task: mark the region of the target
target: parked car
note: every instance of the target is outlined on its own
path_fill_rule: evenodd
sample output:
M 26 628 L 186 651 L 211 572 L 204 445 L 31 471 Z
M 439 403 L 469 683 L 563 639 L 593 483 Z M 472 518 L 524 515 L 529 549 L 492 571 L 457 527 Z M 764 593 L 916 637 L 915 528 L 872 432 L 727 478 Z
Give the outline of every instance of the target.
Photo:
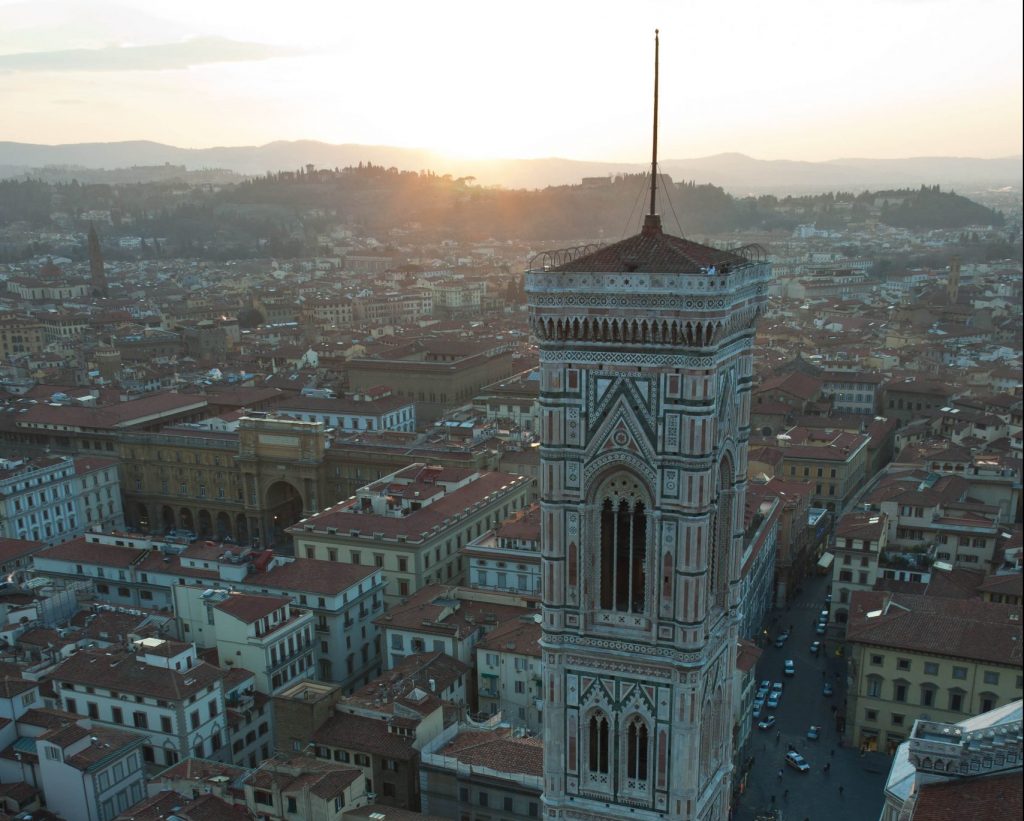
M 810 771 L 810 766 L 801 754 L 795 751 L 789 751 L 786 756 L 786 764 L 802 773 L 806 773 Z
M 784 674 L 787 676 L 795 676 L 795 662 L 791 659 L 787 659 L 784 663 Z
M 777 691 L 773 691 L 769 696 L 766 702 L 766 706 L 770 709 L 774 709 L 778 708 L 781 697 L 781 692 Z
M 827 631 L 827 625 L 824 623 L 818 623 L 815 629 L 816 634 L 820 635 L 824 635 Z
M 759 699 L 754 701 L 752 714 L 754 719 L 759 719 L 764 709 L 765 704 L 764 700 Z
M 821 728 L 820 726 L 814 725 L 810 725 L 806 735 L 807 739 L 812 740 L 818 740 Z
M 833 687 L 831 682 L 826 681 L 823 686 L 823 696 L 829 697 L 833 695 Z
M 815 640 L 810 646 L 810 653 L 815 656 L 818 655 L 821 648 L 821 641 Z
M 767 687 L 762 687 L 757 690 L 755 697 L 755 699 L 762 700 L 766 699 L 770 691 Z
M 772 728 L 776 723 L 776 719 L 774 715 L 768 715 L 767 717 L 758 722 L 758 728 L 761 730 L 768 730 Z

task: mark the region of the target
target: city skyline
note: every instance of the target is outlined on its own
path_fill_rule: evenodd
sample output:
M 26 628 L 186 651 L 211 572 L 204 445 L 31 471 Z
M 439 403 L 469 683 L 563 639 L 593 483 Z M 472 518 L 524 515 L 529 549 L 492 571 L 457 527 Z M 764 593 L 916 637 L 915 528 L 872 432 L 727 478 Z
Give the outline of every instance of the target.
M 252 144 L 295 139 L 422 148 L 459 159 L 559 157 L 636 163 L 648 156 L 653 29 L 662 31 L 662 120 L 660 155 L 667 159 L 734 151 L 765 159 L 825 160 L 846 157 L 964 156 L 995 157 L 1019 154 L 1021 139 L 1021 8 L 1004 0 L 968 4 L 962 0 L 873 0 L 846 11 L 795 0 L 765 8 L 736 0 L 724 9 L 646 1 L 624 16 L 609 4 L 519 5 L 515 17 L 499 18 L 493 10 L 455 1 L 431 8 L 397 2 L 372 10 L 325 7 L 301 0 L 289 5 L 287 16 L 226 3 L 168 2 L 0 3 L 0 104 L 14 114 L 0 131 L 0 140 L 48 143 L 147 139 L 189 147 Z

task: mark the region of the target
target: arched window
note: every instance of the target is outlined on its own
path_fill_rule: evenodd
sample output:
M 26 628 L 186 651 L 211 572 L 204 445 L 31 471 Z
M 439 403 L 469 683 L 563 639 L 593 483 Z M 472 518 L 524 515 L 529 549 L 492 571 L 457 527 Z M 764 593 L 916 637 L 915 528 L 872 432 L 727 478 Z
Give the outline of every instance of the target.
M 607 716 L 602 711 L 595 711 L 590 717 L 588 724 L 588 768 L 591 773 L 608 775 L 609 725 Z
M 640 716 L 634 716 L 628 725 L 626 742 L 627 746 L 626 753 L 626 773 L 627 779 L 639 781 L 646 781 L 648 777 L 648 729 L 646 724 Z
M 644 503 L 637 499 L 607 497 L 602 500 L 600 515 L 600 605 L 602 609 L 638 613 L 643 612 L 646 602 L 646 558 L 647 528 L 646 509 Z
M 711 521 L 710 546 L 708 557 L 708 601 L 710 605 L 722 607 L 726 606 L 730 571 L 729 565 L 733 526 L 733 513 L 734 491 L 732 487 L 732 466 L 730 458 L 726 454 L 719 463 L 719 489 L 716 509 Z

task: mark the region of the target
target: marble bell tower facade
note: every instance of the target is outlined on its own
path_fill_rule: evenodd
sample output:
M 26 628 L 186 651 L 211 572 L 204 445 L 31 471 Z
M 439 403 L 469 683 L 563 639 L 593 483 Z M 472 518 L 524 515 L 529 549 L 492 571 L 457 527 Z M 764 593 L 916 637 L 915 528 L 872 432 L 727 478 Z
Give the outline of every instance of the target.
M 737 633 L 755 321 L 766 305 L 770 268 L 759 246 L 725 251 L 664 233 L 654 207 L 653 185 L 650 212 L 640 233 L 616 244 L 546 253 L 535 259 L 526 275 L 530 323 L 540 353 L 542 555 L 545 769 L 544 814 L 548 819 L 726 819 L 730 794 Z

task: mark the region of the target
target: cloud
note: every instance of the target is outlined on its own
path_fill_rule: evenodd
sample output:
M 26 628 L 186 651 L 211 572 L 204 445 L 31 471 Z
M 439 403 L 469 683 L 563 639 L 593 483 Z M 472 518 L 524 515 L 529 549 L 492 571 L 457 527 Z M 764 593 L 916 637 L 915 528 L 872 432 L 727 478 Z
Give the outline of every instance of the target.
M 297 55 L 301 51 L 262 43 L 238 41 L 219 37 L 202 37 L 179 42 L 139 46 L 113 46 L 91 49 L 82 48 L 53 51 L 25 52 L 0 55 L 0 72 L 87 72 L 148 71 L 186 68 L 202 64 L 257 61 Z

